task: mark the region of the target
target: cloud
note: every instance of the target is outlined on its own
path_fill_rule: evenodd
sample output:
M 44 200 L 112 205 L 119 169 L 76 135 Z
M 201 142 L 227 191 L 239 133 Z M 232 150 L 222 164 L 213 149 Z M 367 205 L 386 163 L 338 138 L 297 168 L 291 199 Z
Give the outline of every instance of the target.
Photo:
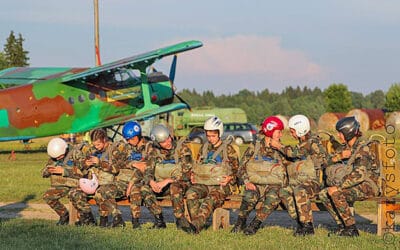
M 182 57 L 180 65 L 183 71 L 189 70 L 192 74 L 209 75 L 229 75 L 233 76 L 254 75 L 264 75 L 269 79 L 283 81 L 281 80 L 289 81 L 300 80 L 298 81 L 323 79 L 326 74 L 326 69 L 309 59 L 305 53 L 299 50 L 289 49 L 282 48 L 281 39 L 277 37 L 267 37 L 252 35 L 250 36 L 240 35 L 223 38 L 201 39 L 204 45 L 202 48 L 195 50 L 188 56 Z

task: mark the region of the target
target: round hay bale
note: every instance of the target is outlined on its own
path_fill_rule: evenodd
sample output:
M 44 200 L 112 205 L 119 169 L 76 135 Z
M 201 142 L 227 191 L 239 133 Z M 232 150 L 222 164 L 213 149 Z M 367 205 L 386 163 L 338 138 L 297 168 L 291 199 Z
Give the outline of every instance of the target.
M 360 129 L 361 131 L 374 130 L 383 128 L 385 125 L 384 112 L 380 109 L 354 109 L 350 111 L 349 111 L 346 116 L 355 116 L 356 118 L 360 123 L 361 128 Z
M 386 120 L 386 125 L 390 125 L 395 127 L 396 131 L 399 131 L 400 129 L 400 112 L 398 111 L 394 111 L 396 112 L 391 112 L 388 116 Z
M 335 126 L 339 119 L 345 117 L 345 113 L 338 113 L 329 112 L 322 114 L 318 120 L 318 129 L 321 130 L 333 131 L 335 130 Z
M 288 117 L 283 115 L 277 114 L 279 115 L 274 115 L 277 117 L 282 121 L 284 125 L 284 129 L 288 129 Z

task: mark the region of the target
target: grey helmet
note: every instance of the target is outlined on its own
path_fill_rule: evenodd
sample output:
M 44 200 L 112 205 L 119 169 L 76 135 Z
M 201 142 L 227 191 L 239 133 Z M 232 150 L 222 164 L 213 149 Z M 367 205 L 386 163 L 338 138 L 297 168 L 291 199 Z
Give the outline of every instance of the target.
M 352 117 L 345 117 L 339 120 L 336 124 L 336 129 L 337 131 L 342 133 L 343 134 L 346 141 L 350 141 L 353 137 L 360 135 L 360 130 L 359 132 L 360 127 L 360 123 L 358 122 L 354 116 L 350 116 Z
M 158 143 L 163 142 L 170 136 L 170 132 L 168 128 L 161 124 L 159 124 L 152 128 L 151 133 L 150 131 L 150 136 L 151 140 Z

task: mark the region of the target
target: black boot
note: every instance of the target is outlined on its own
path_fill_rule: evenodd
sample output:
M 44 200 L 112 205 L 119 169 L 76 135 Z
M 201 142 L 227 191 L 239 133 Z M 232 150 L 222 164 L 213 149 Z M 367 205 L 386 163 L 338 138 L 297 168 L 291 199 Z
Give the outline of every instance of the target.
M 336 228 L 332 230 L 328 233 L 328 237 L 332 235 L 340 235 L 341 233 L 345 228 L 343 224 L 338 224 Z
M 195 234 L 198 233 L 195 227 L 191 224 L 188 221 L 185 217 L 181 217 L 183 218 L 177 218 L 176 220 L 176 224 L 177 228 L 182 230 L 187 233 L 191 234 Z
M 249 225 L 249 226 L 244 229 L 244 234 L 247 235 L 252 235 L 256 233 L 260 227 L 262 223 L 263 222 L 257 219 L 255 217 L 252 222 Z
M 355 224 L 350 226 L 345 226 L 343 230 L 338 234 L 339 236 L 356 237 L 360 236 L 359 235 L 358 229 L 356 228 Z
M 100 216 L 100 221 L 99 226 L 102 227 L 107 227 L 108 221 L 108 216 Z
M 162 229 L 166 228 L 166 225 L 164 221 L 163 216 L 162 214 L 157 214 L 159 215 L 154 215 L 155 220 L 154 224 L 152 228 L 155 229 Z
M 56 224 L 57 226 L 64 225 L 68 225 L 69 221 L 69 214 L 70 213 L 66 212 L 62 215 L 61 215 L 59 220 Z
M 297 228 L 295 233 L 294 236 L 298 236 L 313 235 L 314 233 L 314 228 L 312 222 L 304 223 L 299 222 L 300 226 Z
M 117 214 L 113 219 L 112 223 L 112 227 L 118 227 L 120 226 L 125 227 L 125 223 L 122 218 L 121 214 Z
M 240 232 L 244 230 L 246 226 L 247 217 L 243 217 L 239 216 L 236 222 L 236 223 L 231 231 L 231 233 L 236 233 Z
M 80 216 L 79 221 L 74 224 L 77 226 L 85 226 L 83 225 L 90 226 L 95 226 L 96 224 L 96 222 L 92 213 L 90 212 L 88 213 L 82 213 Z
M 132 218 L 132 225 L 133 229 L 137 229 L 141 228 L 141 226 L 139 222 L 139 218 Z

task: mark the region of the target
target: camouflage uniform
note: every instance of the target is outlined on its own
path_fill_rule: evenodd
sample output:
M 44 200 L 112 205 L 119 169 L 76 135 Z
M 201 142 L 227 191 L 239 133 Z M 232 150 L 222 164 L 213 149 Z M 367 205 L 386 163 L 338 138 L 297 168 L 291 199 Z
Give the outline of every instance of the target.
M 379 195 L 379 188 L 377 184 L 378 183 L 379 173 L 378 165 L 376 157 L 371 149 L 371 144 L 364 142 L 358 139 L 351 148 L 352 158 L 354 154 L 354 161 L 352 165 L 353 169 L 351 173 L 345 176 L 341 185 L 337 186 L 338 190 L 331 195 L 328 194 L 328 188 L 322 190 L 320 194 L 320 199 L 324 204 L 329 212 L 335 220 L 339 227 L 343 226 L 348 227 L 355 225 L 355 220 L 350 208 L 349 204 L 352 204 L 356 201 L 361 201 Z
M 287 158 L 288 158 L 294 161 L 304 160 L 309 157 L 310 157 L 313 163 L 315 171 L 315 178 L 309 178 L 298 185 L 294 185 L 293 189 L 299 222 L 303 225 L 312 225 L 313 221 L 311 202 L 314 199 L 318 198 L 318 195 L 321 190 L 323 182 L 322 179 L 323 170 L 327 164 L 327 154 L 321 142 L 320 137 L 309 133 L 310 134 L 305 135 L 305 140 L 300 142 L 295 148 L 288 146 L 283 149 Z M 289 178 L 297 178 L 294 176 L 289 176 Z
M 121 142 L 117 145 L 115 150 L 113 152 L 113 162 L 120 170 L 119 174 L 116 176 L 116 180 L 115 184 L 118 190 L 118 197 L 120 198 L 125 196 L 128 185 L 131 183 L 133 184 L 129 197 L 131 202 L 130 206 L 132 218 L 140 219 L 142 199 L 147 197 L 142 197 L 142 193 L 141 189 L 142 190 L 148 190 L 148 188 L 144 188 L 143 179 L 143 173 L 138 169 L 131 164 L 133 163 L 142 162 L 146 160 L 150 150 L 151 150 L 151 142 L 147 137 L 142 137 L 136 147 L 128 143 Z M 155 210 L 151 208 L 153 207 L 148 207 L 151 212 L 161 213 L 161 209 Z M 145 191 L 143 193 L 147 193 Z
M 281 201 L 287 209 L 290 216 L 295 220 L 297 220 L 297 216 L 294 203 L 293 192 L 291 188 L 287 183 L 283 183 L 280 185 L 254 184 L 256 187 L 256 191 L 250 190 L 245 190 L 244 193 L 238 216 L 238 223 L 241 218 L 244 226 L 248 215 L 256 206 L 259 201 L 263 204 L 256 210 L 256 217 L 244 231 L 248 235 L 253 234 L 257 231 L 262 222 L 276 209 Z M 271 147 L 267 146 L 265 141 L 263 138 L 260 142 L 260 148 L 258 154 L 264 159 L 268 159 L 268 161 L 284 164 L 287 162 L 279 151 Z M 246 169 L 246 165 L 255 157 L 255 145 L 251 144 L 244 153 L 241 162 L 241 166 L 239 176 L 241 183 L 246 183 L 250 182 Z M 233 232 L 237 232 L 239 230 L 233 230 Z
M 72 202 L 77 202 L 78 199 L 75 197 L 71 197 L 70 194 L 75 192 L 78 188 L 78 183 L 79 178 L 83 177 L 85 171 L 79 164 L 79 148 L 78 150 L 69 145 L 66 154 L 64 158 L 60 160 L 54 160 L 50 158 L 46 166 L 42 171 L 42 175 L 45 179 L 50 177 L 51 183 L 51 188 L 48 189 L 43 196 L 43 198 L 46 202 L 60 217 L 60 222 L 57 224 L 66 224 L 68 221 L 69 213 L 67 209 L 60 201 L 61 198 L 69 195 Z M 63 167 L 63 172 L 61 175 L 57 174 L 51 174 L 48 170 L 48 166 L 56 166 Z
M 93 146 L 88 152 L 87 157 L 94 156 L 99 159 L 99 163 L 95 165 L 91 166 L 91 173 L 96 174 L 99 182 L 99 186 L 94 194 L 94 198 L 99 208 L 99 213 L 102 218 L 107 217 L 111 214 L 114 218 L 121 215 L 121 211 L 117 207 L 116 200 L 114 199 L 118 196 L 118 191 L 117 187 L 114 182 L 115 176 L 119 173 L 119 169 L 113 162 L 112 152 L 114 147 L 112 143 L 108 141 L 108 144 L 101 152 L 96 150 Z
M 223 143 L 217 147 L 215 147 L 207 142 L 200 147 L 200 152 L 207 152 L 204 158 L 199 153 L 199 159 L 196 161 L 206 163 L 210 160 L 214 153 L 221 147 L 227 147 L 223 150 L 226 150 L 228 163 L 232 171 L 232 181 L 225 186 L 215 185 L 193 184 L 186 193 L 187 203 L 191 219 L 191 224 L 195 227 L 197 232 L 201 230 L 205 225 L 206 221 L 215 209 L 222 206 L 227 196 L 230 195 L 232 186 L 236 185 L 236 178 L 239 166 L 239 155 L 232 145 Z M 218 163 L 222 162 L 224 152 L 221 152 L 215 160 Z
M 179 171 L 174 175 L 170 177 L 175 181 L 169 185 L 169 191 L 175 218 L 176 218 L 177 222 L 184 217 L 185 208 L 184 203 L 184 195 L 191 185 L 190 182 L 190 175 L 193 161 L 191 151 L 187 144 L 183 140 L 178 142 L 174 141 L 172 149 L 168 150 L 158 147 L 154 147 L 149 156 L 148 165 L 145 172 L 144 182 L 148 188 L 149 186 L 150 180 L 155 180 L 156 178 L 155 174 L 156 166 L 169 163 L 178 165 Z M 145 202 L 149 203 L 148 206 L 153 206 L 154 210 L 156 211 L 155 205 L 157 205 L 153 191 L 150 194 L 151 188 L 148 190 L 142 190 L 142 194 L 148 196 L 148 201 L 146 198 Z M 164 188 L 163 193 L 168 193 L 168 188 Z

